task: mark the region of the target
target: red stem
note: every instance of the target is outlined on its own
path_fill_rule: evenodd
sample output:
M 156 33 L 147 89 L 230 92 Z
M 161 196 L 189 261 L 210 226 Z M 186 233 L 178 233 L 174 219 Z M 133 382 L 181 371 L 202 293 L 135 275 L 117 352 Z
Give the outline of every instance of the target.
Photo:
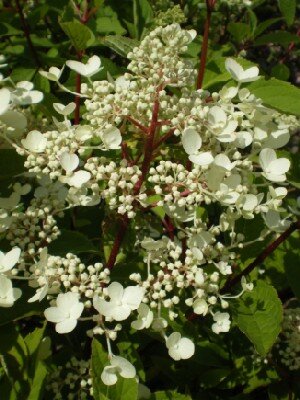
M 223 287 L 221 291 L 222 293 L 226 292 L 238 283 L 240 282 L 242 277 L 248 275 L 258 266 L 263 263 L 266 258 L 277 249 L 279 245 L 285 241 L 293 232 L 300 229 L 300 219 L 298 221 L 290 225 L 290 227 L 284 232 L 273 242 L 262 251 L 251 264 L 250 264 L 239 274 L 231 279 L 229 279 Z
M 140 191 L 142 185 L 148 173 L 150 166 L 152 158 L 154 147 L 154 139 L 157 127 L 158 127 L 159 99 L 159 94 L 162 89 L 162 86 L 158 86 L 156 93 L 156 97 L 154 102 L 151 121 L 149 129 L 147 129 L 148 133 L 147 139 L 145 143 L 144 150 L 144 157 L 141 169 L 142 173 L 139 180 L 135 186 L 133 191 L 133 195 L 136 196 Z M 107 268 L 111 269 L 114 267 L 118 253 L 124 238 L 127 229 L 129 224 L 129 219 L 126 215 L 121 219 L 121 224 L 114 240 L 113 246 L 107 263 Z
M 175 128 L 173 128 L 171 129 L 156 142 L 153 147 L 155 148 L 153 149 L 156 149 L 165 141 L 174 134 L 174 132 Z
M 154 148 L 154 140 L 156 131 L 158 124 L 159 102 L 159 94 L 162 89 L 162 85 L 160 85 L 156 92 L 156 97 L 154 102 L 151 121 L 149 129 L 149 133 L 145 143 L 144 152 L 144 158 L 141 169 L 142 173 L 139 180 L 135 186 L 134 191 L 134 195 L 138 194 L 143 183 L 147 175 L 150 165 Z
M 173 242 L 175 237 L 174 232 L 175 228 L 171 220 L 167 215 L 162 221 L 162 223 L 166 230 L 169 237 Z
M 127 115 L 126 118 L 129 121 L 134 125 L 138 127 L 141 131 L 147 134 L 149 133 L 149 132 L 148 128 L 141 124 L 133 118 L 131 116 Z
M 201 49 L 200 64 L 198 72 L 197 81 L 197 89 L 201 89 L 202 87 L 204 77 L 207 58 L 209 32 L 211 19 L 211 15 L 215 5 L 216 0 L 206 0 L 207 15 L 205 23 L 204 30 L 202 45 Z
M 115 264 L 118 253 L 124 238 L 127 228 L 129 224 L 129 219 L 126 214 L 121 220 L 120 222 L 120 226 L 114 240 L 113 246 L 111 250 L 107 264 L 107 269 L 112 269 Z

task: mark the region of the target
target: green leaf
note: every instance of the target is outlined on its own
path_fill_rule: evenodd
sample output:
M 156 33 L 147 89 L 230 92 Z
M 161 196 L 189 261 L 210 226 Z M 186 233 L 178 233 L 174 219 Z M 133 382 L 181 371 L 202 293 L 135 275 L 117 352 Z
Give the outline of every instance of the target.
M 36 74 L 34 78 L 34 88 L 43 92 L 44 93 L 49 93 L 50 91 L 50 83 L 48 79 L 47 79 L 41 75 L 40 74 Z
M 116 384 L 108 387 L 104 385 L 101 379 L 101 376 L 104 366 L 108 364 L 108 356 L 100 342 L 94 339 L 92 343 L 92 366 L 93 388 L 93 395 L 95 400 L 137 400 L 138 396 L 138 383 L 135 378 L 131 379 L 125 379 L 119 376 Z
M 75 48 L 78 51 L 82 51 L 84 50 L 90 45 L 94 42 L 94 36 L 91 30 L 85 25 L 76 20 L 72 22 L 61 22 L 60 25 L 63 30 L 69 38 L 72 44 Z
M 136 33 L 136 37 L 139 39 L 142 37 L 146 26 L 152 19 L 153 18 L 153 14 L 152 9 L 148 1 L 149 0 L 134 0 L 133 3 L 133 12 L 135 29 Z
M 12 177 L 21 173 L 24 171 L 24 158 L 18 155 L 15 150 L 11 149 L 0 149 L 0 180 L 5 178 Z
M 22 35 L 24 34 L 22 30 L 17 29 L 11 25 L 7 23 L 3 22 L 1 22 L 0 25 L 0 37 L 5 36 L 9 36 Z
M 249 292 L 243 295 L 241 299 L 233 303 L 233 314 L 234 320 L 240 329 L 254 345 L 257 351 L 261 356 L 265 356 L 274 344 L 281 329 L 282 315 L 282 306 L 275 289 L 271 286 L 262 281 L 258 281 L 255 286 L 252 292 Z
M 296 10 L 296 0 L 278 0 L 278 2 L 279 8 L 282 14 L 286 21 L 289 26 L 293 24 L 295 18 Z
M 218 83 L 230 81 L 230 74 L 226 71 L 225 66 L 225 62 L 226 58 L 224 57 L 219 57 L 221 58 L 214 59 L 208 62 L 206 68 L 204 77 L 203 88 L 206 89 Z
M 103 35 L 108 34 L 124 35 L 127 32 L 116 18 L 108 17 L 104 16 L 104 17 L 97 18 L 97 28 L 96 28 L 98 33 Z
M 274 66 L 271 71 L 271 75 L 275 78 L 281 80 L 286 81 L 289 79 L 290 75 L 290 71 L 288 67 L 284 64 L 278 64 Z
M 240 43 L 251 37 L 251 27 L 247 24 L 239 22 L 232 22 L 230 23 L 229 23 L 227 28 L 229 32 L 233 38 L 237 43 Z
M 79 232 L 68 230 L 62 229 L 59 238 L 51 243 L 48 248 L 49 254 L 60 255 L 64 255 L 69 252 L 76 254 L 87 252 L 98 252 L 97 248 L 93 244 L 86 236 Z
M 10 324 L 4 327 L 6 328 L 0 330 L 0 365 L 5 369 L 8 380 L 11 386 L 12 393 L 17 394 L 16 399 L 22 398 L 21 393 L 23 393 L 29 389 L 28 380 L 28 372 L 27 368 L 28 364 L 28 354 L 26 345 L 22 336 L 18 331 L 16 324 Z M 23 397 L 27 399 L 27 396 Z
M 108 388 L 104 385 L 101 379 L 101 374 L 105 365 L 108 364 L 108 356 L 103 347 L 101 343 L 95 339 L 93 339 L 92 346 L 92 354 L 91 363 L 93 382 L 93 395 L 95 400 L 108 400 L 107 393 Z
M 283 113 L 289 114 L 293 114 L 300 117 L 300 89 L 297 88 L 289 83 L 278 80 L 273 78 L 269 80 L 261 79 L 257 81 L 250 84 L 248 88 L 254 95 L 262 100 L 264 104 L 270 107 L 274 108 Z
M 135 47 L 138 46 L 138 41 L 125 37 L 124 37 L 117 35 L 108 35 L 103 39 L 102 43 L 106 46 L 110 48 L 118 54 L 124 57 L 126 57 L 129 52 Z
M 31 356 L 35 354 L 33 353 L 36 353 L 43 338 L 44 333 L 46 325 L 46 324 L 41 328 L 37 328 L 32 332 L 29 333 L 24 339 L 28 352 L 28 354 Z
M 296 43 L 296 44 L 300 43 L 300 37 L 296 35 L 286 31 L 276 31 L 274 32 L 268 33 L 264 35 L 260 36 L 255 40 L 254 45 L 257 46 L 268 45 L 271 43 L 280 45 L 287 48 L 290 44 L 292 42 Z
M 192 400 L 192 398 L 188 395 L 181 394 L 174 391 L 169 390 L 167 391 L 161 391 L 155 392 L 151 398 L 151 399 L 160 400 Z
M 268 28 L 272 25 L 276 23 L 282 19 L 283 18 L 272 18 L 264 21 L 257 26 L 254 32 L 254 35 L 255 37 L 260 35 Z
M 33 400 L 40 400 L 44 398 L 43 393 L 44 386 L 45 384 L 45 380 L 47 376 L 47 369 L 44 363 L 40 361 L 39 361 L 36 367 L 36 371 L 30 391 L 28 398 L 28 399 Z
M 10 76 L 11 79 L 15 82 L 22 81 L 24 80 L 31 81 L 35 75 L 36 69 L 32 68 L 14 68 Z

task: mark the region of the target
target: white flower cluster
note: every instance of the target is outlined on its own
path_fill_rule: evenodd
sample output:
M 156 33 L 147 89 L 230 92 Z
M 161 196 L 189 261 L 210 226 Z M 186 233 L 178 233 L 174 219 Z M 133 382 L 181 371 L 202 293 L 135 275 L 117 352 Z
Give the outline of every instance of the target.
M 300 371 L 300 308 L 288 308 L 284 310 L 284 315 L 282 327 L 282 332 L 279 339 L 277 346 L 279 350 L 280 360 L 286 367 L 292 371 Z
M 48 256 L 46 247 L 40 252 L 40 261 L 30 267 L 30 272 L 26 274 L 30 282 L 30 286 L 38 288 L 34 297 L 29 300 L 30 302 L 37 301 L 41 301 L 48 294 L 57 294 L 66 290 L 71 290 L 66 294 L 75 294 L 69 298 L 72 300 L 81 297 L 85 299 L 85 308 L 91 308 L 91 300 L 94 296 L 102 293 L 102 287 L 108 284 L 110 271 L 104 267 L 101 263 L 86 266 L 78 257 L 71 253 L 68 253 L 65 258 L 57 256 Z
M 221 294 L 220 287 L 231 273 L 237 250 L 249 244 L 237 229 L 237 221 L 261 215 L 265 221 L 265 228 L 257 231 L 257 241 L 270 233 L 283 231 L 291 223 L 281 217 L 283 199 L 287 195 L 286 182 L 290 161 L 277 155 L 276 150 L 286 145 L 297 121 L 266 107 L 242 85 L 260 78 L 257 66 L 245 69 L 233 59 L 226 60 L 226 68 L 235 82 L 214 93 L 193 89 L 196 73 L 191 62 L 182 55 L 196 35 L 195 31 L 182 30 L 178 24 L 155 28 L 129 55 L 128 72 L 114 81 L 91 81 L 90 77 L 101 69 L 100 59 L 95 55 L 86 62 L 66 61 L 68 67 L 87 79 L 82 85 L 81 96 L 86 97 L 82 125 L 74 125 L 69 118 L 75 108 L 74 102 L 67 105 L 56 103 L 52 106 L 62 119 L 12 140 L 7 133 L 3 134 L 20 155 L 26 156 L 25 167 L 35 191 L 29 205 L 21 203 L 21 196 L 29 193 L 31 187 L 16 185 L 9 199 L 0 199 L 0 229 L 7 232 L 7 239 L 22 250 L 19 265 L 10 271 L 13 278 L 27 279 L 30 286 L 37 289 L 30 302 L 47 298 L 51 303 L 45 311 L 46 320 L 55 323 L 57 333 L 71 332 L 80 320 L 89 320 L 95 324 L 87 335 L 101 334 L 106 337 L 109 363 L 103 370 L 102 379 L 105 384 L 114 385 L 119 377 L 133 378 L 136 373 L 133 364 L 112 352 L 111 341 L 116 340 L 123 322 L 132 317 L 131 326 L 134 330 L 151 329 L 160 333 L 165 341 L 168 353 L 175 360 L 187 359 L 194 354 L 195 346 L 192 340 L 181 336 L 180 332 L 169 332 L 169 322 L 177 318 L 183 311 L 207 318 L 214 333 L 228 332 L 230 328 L 229 299 L 240 296 L 254 285 L 243 280 L 239 295 Z M 55 218 L 62 216 L 65 209 L 77 206 L 97 206 L 102 200 L 110 216 L 114 209 L 126 221 L 143 221 L 145 211 L 159 210 L 159 223 L 164 225 L 167 237 L 156 230 L 157 225 L 143 227 L 138 235 L 139 239 L 134 247 L 144 255 L 144 271 L 131 274 L 128 278 L 136 284 L 128 287 L 110 279 L 110 270 L 100 262 L 87 266 L 66 248 L 66 257 L 47 255 L 47 245 L 60 235 Z M 20 295 L 12 287 L 6 271 L 0 277 L 4 283 L 0 288 L 1 304 L 11 305 Z M 62 69 L 54 67 L 40 74 L 67 90 L 60 82 Z M 2 88 L 1 111 L 4 116 L 13 98 L 13 91 Z M 207 211 L 209 205 L 214 205 L 216 211 L 212 218 Z M 165 140 L 172 136 L 172 147 L 165 146 Z

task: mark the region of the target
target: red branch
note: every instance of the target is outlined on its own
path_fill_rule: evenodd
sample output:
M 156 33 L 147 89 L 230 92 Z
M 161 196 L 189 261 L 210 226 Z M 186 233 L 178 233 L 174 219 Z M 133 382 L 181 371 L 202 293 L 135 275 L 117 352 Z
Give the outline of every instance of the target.
M 141 168 L 142 173 L 139 180 L 136 184 L 133 191 L 133 195 L 136 196 L 140 191 L 142 185 L 145 180 L 149 170 L 152 158 L 154 147 L 154 140 L 156 131 L 158 126 L 159 100 L 159 94 L 162 89 L 162 86 L 158 86 L 156 93 L 156 97 L 154 101 L 151 121 L 149 129 L 147 129 L 148 134 L 145 142 L 144 151 L 144 157 Z M 129 224 L 129 218 L 125 215 L 121 221 L 121 224 L 114 240 L 113 246 L 107 263 L 107 268 L 111 269 L 114 267 L 118 253 L 124 238 L 127 229 Z
M 162 221 L 163 226 L 164 226 L 169 237 L 173 242 L 175 237 L 174 232 L 175 228 L 171 220 L 167 215 Z
M 141 124 L 133 118 L 130 116 L 128 115 L 124 117 L 134 125 L 138 127 L 141 131 L 147 134 L 149 133 L 149 132 L 148 128 Z
M 251 273 L 256 267 L 262 264 L 267 257 L 277 249 L 279 245 L 285 241 L 292 233 L 300 228 L 300 219 L 294 223 L 273 242 L 262 251 L 251 264 L 250 264 L 239 274 L 231 279 L 229 279 L 223 287 L 221 291 L 222 293 L 226 292 L 238 283 L 240 282 L 242 277 L 247 275 Z
M 154 149 L 156 149 L 165 141 L 174 134 L 175 128 L 171 128 L 173 129 L 170 129 L 167 133 L 157 140 L 157 142 L 153 145 Z
M 120 226 L 116 235 L 114 241 L 107 264 L 107 268 L 112 269 L 115 264 L 117 256 L 119 252 L 120 247 L 123 241 L 127 228 L 129 224 L 129 219 L 126 214 L 120 221 Z
M 197 89 L 203 88 L 202 87 L 207 60 L 208 44 L 209 32 L 211 19 L 211 15 L 215 5 L 216 1 L 217 0 L 206 0 L 207 15 L 204 28 L 204 31 L 202 44 L 200 60 L 200 64 L 198 72 L 197 81 Z

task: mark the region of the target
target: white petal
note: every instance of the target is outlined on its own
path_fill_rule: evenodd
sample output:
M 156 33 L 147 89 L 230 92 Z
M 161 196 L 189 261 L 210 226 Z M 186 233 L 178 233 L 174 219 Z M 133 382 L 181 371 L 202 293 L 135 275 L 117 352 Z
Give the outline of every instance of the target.
M 28 298 L 28 303 L 32 303 L 36 301 L 42 301 L 46 296 L 48 292 L 48 285 L 46 285 L 38 289 L 37 290 L 34 296 L 32 296 L 29 300 Z
M 284 158 L 280 158 L 275 160 L 274 160 L 269 164 L 268 168 L 270 172 L 271 173 L 280 175 L 284 174 L 289 171 L 290 166 L 290 162 L 288 159 Z
M 290 136 L 288 130 L 278 130 L 276 131 L 271 133 L 270 137 L 268 138 L 264 144 L 264 146 L 269 148 L 276 149 L 280 148 L 284 146 L 289 142 Z
M 227 58 L 225 62 L 225 67 L 228 72 L 229 72 L 233 79 L 239 82 L 240 82 L 240 79 L 242 79 L 242 75 L 244 71 L 241 65 L 231 58 Z
M 0 258 L 0 269 L 2 272 L 7 271 L 12 269 L 13 267 L 18 261 L 20 257 L 21 253 L 21 249 L 17 247 L 16 247 L 11 250 L 11 251 L 6 253 L 3 257 Z
M 101 375 L 101 379 L 105 385 L 110 386 L 116 384 L 117 380 L 117 373 L 116 375 L 117 370 L 118 369 L 112 366 L 106 366 L 106 368 L 105 366 Z
M 57 307 L 50 307 L 46 309 L 44 313 L 46 319 L 51 322 L 57 323 L 65 320 L 67 316 L 68 312 L 68 310 L 64 310 L 60 309 Z
M 63 169 L 68 173 L 72 172 L 73 171 L 78 167 L 79 163 L 79 157 L 75 154 L 64 152 L 60 157 L 60 163 Z
M 287 178 L 285 174 L 279 175 L 280 174 L 266 173 L 265 174 L 261 174 L 267 178 L 265 179 L 267 179 L 273 182 L 284 182 Z
M 131 310 L 136 310 L 139 306 L 144 296 L 144 290 L 142 287 L 136 286 L 128 286 L 124 291 L 123 299 L 123 303 L 125 303 L 129 306 Z
M 217 124 L 219 125 L 220 124 L 225 126 L 227 119 L 226 113 L 223 111 L 221 107 L 217 106 L 214 106 L 209 110 L 208 115 L 208 120 L 209 124 L 213 126 Z
M 71 309 L 70 310 L 70 317 L 74 319 L 79 319 L 82 313 L 84 308 L 84 304 L 79 302 L 77 304 L 73 305 Z
M 178 332 L 174 332 L 167 338 L 166 342 L 166 345 L 168 349 L 172 348 L 173 347 L 178 343 L 181 338 L 181 334 Z
M 86 126 L 78 126 L 75 131 L 75 135 L 76 139 L 81 141 L 82 142 L 83 142 L 92 138 L 93 134 L 91 127 L 84 125 Z
M 44 151 L 47 145 L 47 138 L 43 136 L 43 134 L 38 131 L 34 130 L 34 131 L 29 132 L 25 139 L 22 139 L 21 142 L 23 144 L 24 148 L 30 151 L 34 152 L 39 153 Z
M 189 339 L 187 338 L 183 338 L 179 341 L 178 346 L 178 350 L 181 356 L 181 359 L 187 359 L 191 357 L 192 357 L 195 352 L 195 346 L 193 342 Z
M 47 79 L 51 81 L 57 82 L 59 79 L 62 72 L 62 70 L 61 70 L 56 67 L 50 67 L 49 72 L 47 71 L 39 71 L 40 75 L 41 75 Z
M 246 211 L 253 211 L 256 206 L 258 205 L 258 201 L 256 196 L 252 194 L 249 194 L 245 196 L 243 205 L 243 209 Z
M 79 302 L 79 294 L 77 293 L 72 292 L 68 292 L 66 293 L 62 293 L 58 295 L 57 300 L 57 307 L 58 307 L 63 310 L 64 310 L 69 313 L 71 308 L 76 304 Z
M 97 56 L 92 56 L 87 62 L 86 64 L 82 63 L 78 61 L 74 61 L 70 60 L 66 62 L 66 64 L 69 68 L 82 75 L 86 77 L 89 77 L 93 75 L 99 71 L 101 66 L 101 61 L 99 57 Z
M 60 114 L 66 116 L 70 114 L 75 110 L 76 106 L 77 105 L 73 102 L 72 102 L 65 106 L 64 104 L 58 103 L 53 103 L 53 108 Z
M 9 90 L 5 88 L 1 89 L 0 90 L 0 115 L 4 114 L 7 110 L 8 110 L 11 97 L 11 94 Z
M 260 152 L 259 159 L 260 164 L 263 170 L 265 171 L 268 169 L 268 165 L 277 158 L 276 156 L 276 152 L 272 149 L 267 148 L 265 149 L 264 149 Z
M 77 320 L 75 319 L 71 319 L 71 318 L 57 323 L 55 328 L 56 332 L 61 334 L 66 333 L 73 331 L 77 324 Z
M 191 42 L 192 41 L 196 38 L 197 34 L 197 31 L 193 29 L 189 30 L 186 32 L 189 34 L 190 38 Z
M 121 301 L 123 296 L 124 290 L 122 285 L 118 282 L 112 282 L 107 288 L 107 292 L 110 298 L 115 301 Z
M 17 88 L 20 88 L 25 90 L 28 91 L 32 90 L 34 86 L 32 82 L 28 81 L 19 81 L 16 85 Z
M 224 154 L 219 154 L 215 157 L 214 162 L 218 167 L 219 167 L 223 168 L 228 171 L 231 171 L 232 167 L 232 164 L 229 158 Z
M 131 323 L 131 327 L 136 330 L 141 330 L 145 328 L 145 325 L 143 320 L 141 319 L 137 319 L 139 320 L 136 320 Z
M 119 149 L 122 141 L 122 137 L 119 129 L 115 127 L 112 127 L 105 129 L 101 136 L 104 144 L 107 149 Z
M 67 62 L 66 60 L 66 65 L 72 70 L 82 75 L 85 75 L 86 70 L 85 68 L 85 64 L 81 63 L 82 62 L 72 60 L 68 60 Z
M 5 298 L 12 290 L 12 284 L 11 280 L 4 275 L 1 275 L 0 273 L 0 298 Z
M 243 149 L 251 144 L 253 140 L 252 136 L 249 132 L 245 131 L 241 131 L 236 133 L 236 139 L 235 144 L 236 142 L 237 147 Z
M 121 370 L 119 372 L 122 377 L 127 379 L 134 378 L 136 375 L 136 370 L 134 366 L 127 360 L 125 358 L 118 356 L 113 356 L 111 360 L 111 365 L 115 367 L 117 367 Z
M 250 68 L 249 68 L 243 71 L 240 82 L 246 83 L 247 82 L 251 82 L 256 80 L 260 78 L 258 75 L 259 75 L 259 69 L 255 66 Z
M 200 136 L 196 130 L 192 128 L 187 128 L 183 131 L 182 136 L 182 143 L 183 147 L 187 154 L 194 154 L 200 149 L 202 144 L 202 140 Z
M 203 299 L 198 299 L 194 302 L 193 307 L 194 313 L 200 315 L 206 315 L 208 311 L 208 306 L 207 302 Z
M 108 318 L 112 318 L 112 315 L 114 311 L 114 305 L 111 304 L 111 302 L 108 302 L 103 299 L 98 298 L 94 298 L 93 307 L 102 315 L 103 315 Z
M 112 318 L 117 321 L 121 321 L 125 320 L 129 317 L 131 312 L 131 308 L 128 305 L 124 304 L 120 306 L 115 306 L 112 311 Z
M 35 104 L 40 103 L 43 99 L 44 96 L 42 92 L 36 90 L 32 90 L 32 91 L 26 93 L 26 95 L 22 103 L 23 103 L 23 105 L 25 100 L 26 104 Z
M 75 186 L 73 187 L 79 188 L 84 184 L 90 180 L 91 175 L 89 172 L 85 171 L 77 171 L 70 177 L 68 182 L 70 186 Z
M 189 160 L 195 164 L 202 166 L 205 166 L 211 164 L 214 160 L 213 156 L 212 156 L 211 152 L 201 152 L 195 155 L 191 155 L 189 156 Z
M 168 350 L 168 352 L 169 356 L 175 360 L 175 361 L 179 361 L 181 359 L 181 355 L 178 349 L 174 347 L 170 347 Z

